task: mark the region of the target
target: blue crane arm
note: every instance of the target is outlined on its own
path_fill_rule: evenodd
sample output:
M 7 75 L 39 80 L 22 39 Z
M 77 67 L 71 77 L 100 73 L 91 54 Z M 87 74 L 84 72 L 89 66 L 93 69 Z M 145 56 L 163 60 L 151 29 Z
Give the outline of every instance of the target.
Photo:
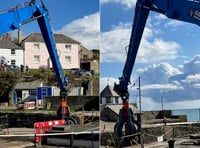
M 16 7 L 3 11 L 0 12 L 0 34 L 11 31 L 17 29 L 18 29 L 23 25 L 32 21 L 37 20 L 38 23 L 44 39 L 46 45 L 52 62 L 53 67 L 57 77 L 61 91 L 66 91 L 67 83 L 67 78 L 65 78 L 63 72 L 59 59 L 55 43 L 54 38 L 49 22 L 49 15 L 47 10 L 41 0 L 41 4 L 37 4 L 32 0 L 31 2 L 16 6 Z
M 132 31 L 131 33 L 129 46 L 126 60 L 122 75 L 119 79 L 119 84 L 115 84 L 114 86 L 114 90 L 119 93 L 122 99 L 128 99 L 129 95 L 128 88 L 129 82 L 130 84 L 130 79 L 133 68 L 137 54 L 140 43 L 144 29 L 148 16 L 150 11 L 154 11 L 165 15 L 169 18 L 170 18 L 199 25 L 200 25 L 200 0 L 137 0 L 135 8 L 134 21 L 133 19 Z
M 114 86 L 114 90 L 120 95 L 122 99 L 128 99 L 129 95 L 128 91 L 128 87 L 130 80 L 130 78 L 135 61 L 141 38 L 143 33 L 147 18 L 148 18 L 149 13 L 149 9 L 142 7 L 138 2 L 136 3 L 134 19 L 133 21 L 131 34 L 130 41 L 128 48 L 127 58 L 125 64 L 122 75 L 123 76 L 119 78 L 119 84 L 115 84 Z

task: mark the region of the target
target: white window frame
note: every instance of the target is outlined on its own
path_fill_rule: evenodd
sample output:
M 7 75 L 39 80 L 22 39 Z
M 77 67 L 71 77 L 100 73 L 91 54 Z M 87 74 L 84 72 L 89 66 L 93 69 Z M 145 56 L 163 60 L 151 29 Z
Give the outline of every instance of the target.
M 34 55 L 33 60 L 34 63 L 40 63 L 40 56 L 38 55 Z
M 40 44 L 38 43 L 33 43 L 33 46 L 35 50 L 40 50 Z
M 66 63 L 70 63 L 71 65 L 71 56 L 65 56 L 65 61 Z
M 16 60 L 15 59 L 11 59 L 11 65 L 15 65 L 16 64 Z
M 16 50 L 15 49 L 11 49 L 11 55 L 13 55 L 11 56 L 16 55 Z
M 70 52 L 71 50 L 71 44 L 65 44 L 65 51 Z

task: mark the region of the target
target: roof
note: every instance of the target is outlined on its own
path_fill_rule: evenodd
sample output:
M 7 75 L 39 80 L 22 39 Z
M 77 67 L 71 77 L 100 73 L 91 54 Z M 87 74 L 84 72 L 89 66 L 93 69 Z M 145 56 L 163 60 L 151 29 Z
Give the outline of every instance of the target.
M 119 95 L 112 89 L 111 88 L 108 84 L 103 90 L 101 93 L 101 97 L 118 97 Z
M 80 49 L 85 52 L 89 52 L 91 55 L 93 52 L 93 51 L 88 49 L 82 45 L 81 44 Z
M 0 48 L 3 49 L 23 49 L 21 47 L 17 45 L 6 39 L 1 39 L 0 42 Z
M 68 43 L 79 44 L 81 43 L 65 35 L 61 34 L 54 34 L 54 38 L 56 43 Z M 44 42 L 44 41 L 43 37 L 41 33 L 33 33 L 31 34 L 25 38 L 22 42 Z

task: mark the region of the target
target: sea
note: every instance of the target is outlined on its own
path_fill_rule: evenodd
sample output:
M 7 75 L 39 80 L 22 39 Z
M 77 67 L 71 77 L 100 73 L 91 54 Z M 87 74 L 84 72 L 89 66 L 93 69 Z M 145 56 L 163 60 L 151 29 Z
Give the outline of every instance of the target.
M 200 122 L 200 108 L 196 109 L 198 108 L 194 109 L 178 109 L 172 110 L 172 115 L 187 115 L 187 120 L 193 122 Z

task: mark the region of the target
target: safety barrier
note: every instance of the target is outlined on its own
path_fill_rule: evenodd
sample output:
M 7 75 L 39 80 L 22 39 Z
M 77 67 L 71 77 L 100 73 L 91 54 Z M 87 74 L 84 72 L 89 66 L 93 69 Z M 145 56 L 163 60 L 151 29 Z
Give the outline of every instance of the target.
M 66 121 L 64 120 L 54 120 L 52 121 L 38 122 L 34 123 L 34 134 L 36 135 L 35 138 L 35 143 L 39 143 L 46 140 L 46 136 L 38 136 L 38 134 L 43 134 L 46 132 L 44 131 L 50 130 L 54 127 L 52 126 L 59 125 L 65 125 L 66 123 Z

